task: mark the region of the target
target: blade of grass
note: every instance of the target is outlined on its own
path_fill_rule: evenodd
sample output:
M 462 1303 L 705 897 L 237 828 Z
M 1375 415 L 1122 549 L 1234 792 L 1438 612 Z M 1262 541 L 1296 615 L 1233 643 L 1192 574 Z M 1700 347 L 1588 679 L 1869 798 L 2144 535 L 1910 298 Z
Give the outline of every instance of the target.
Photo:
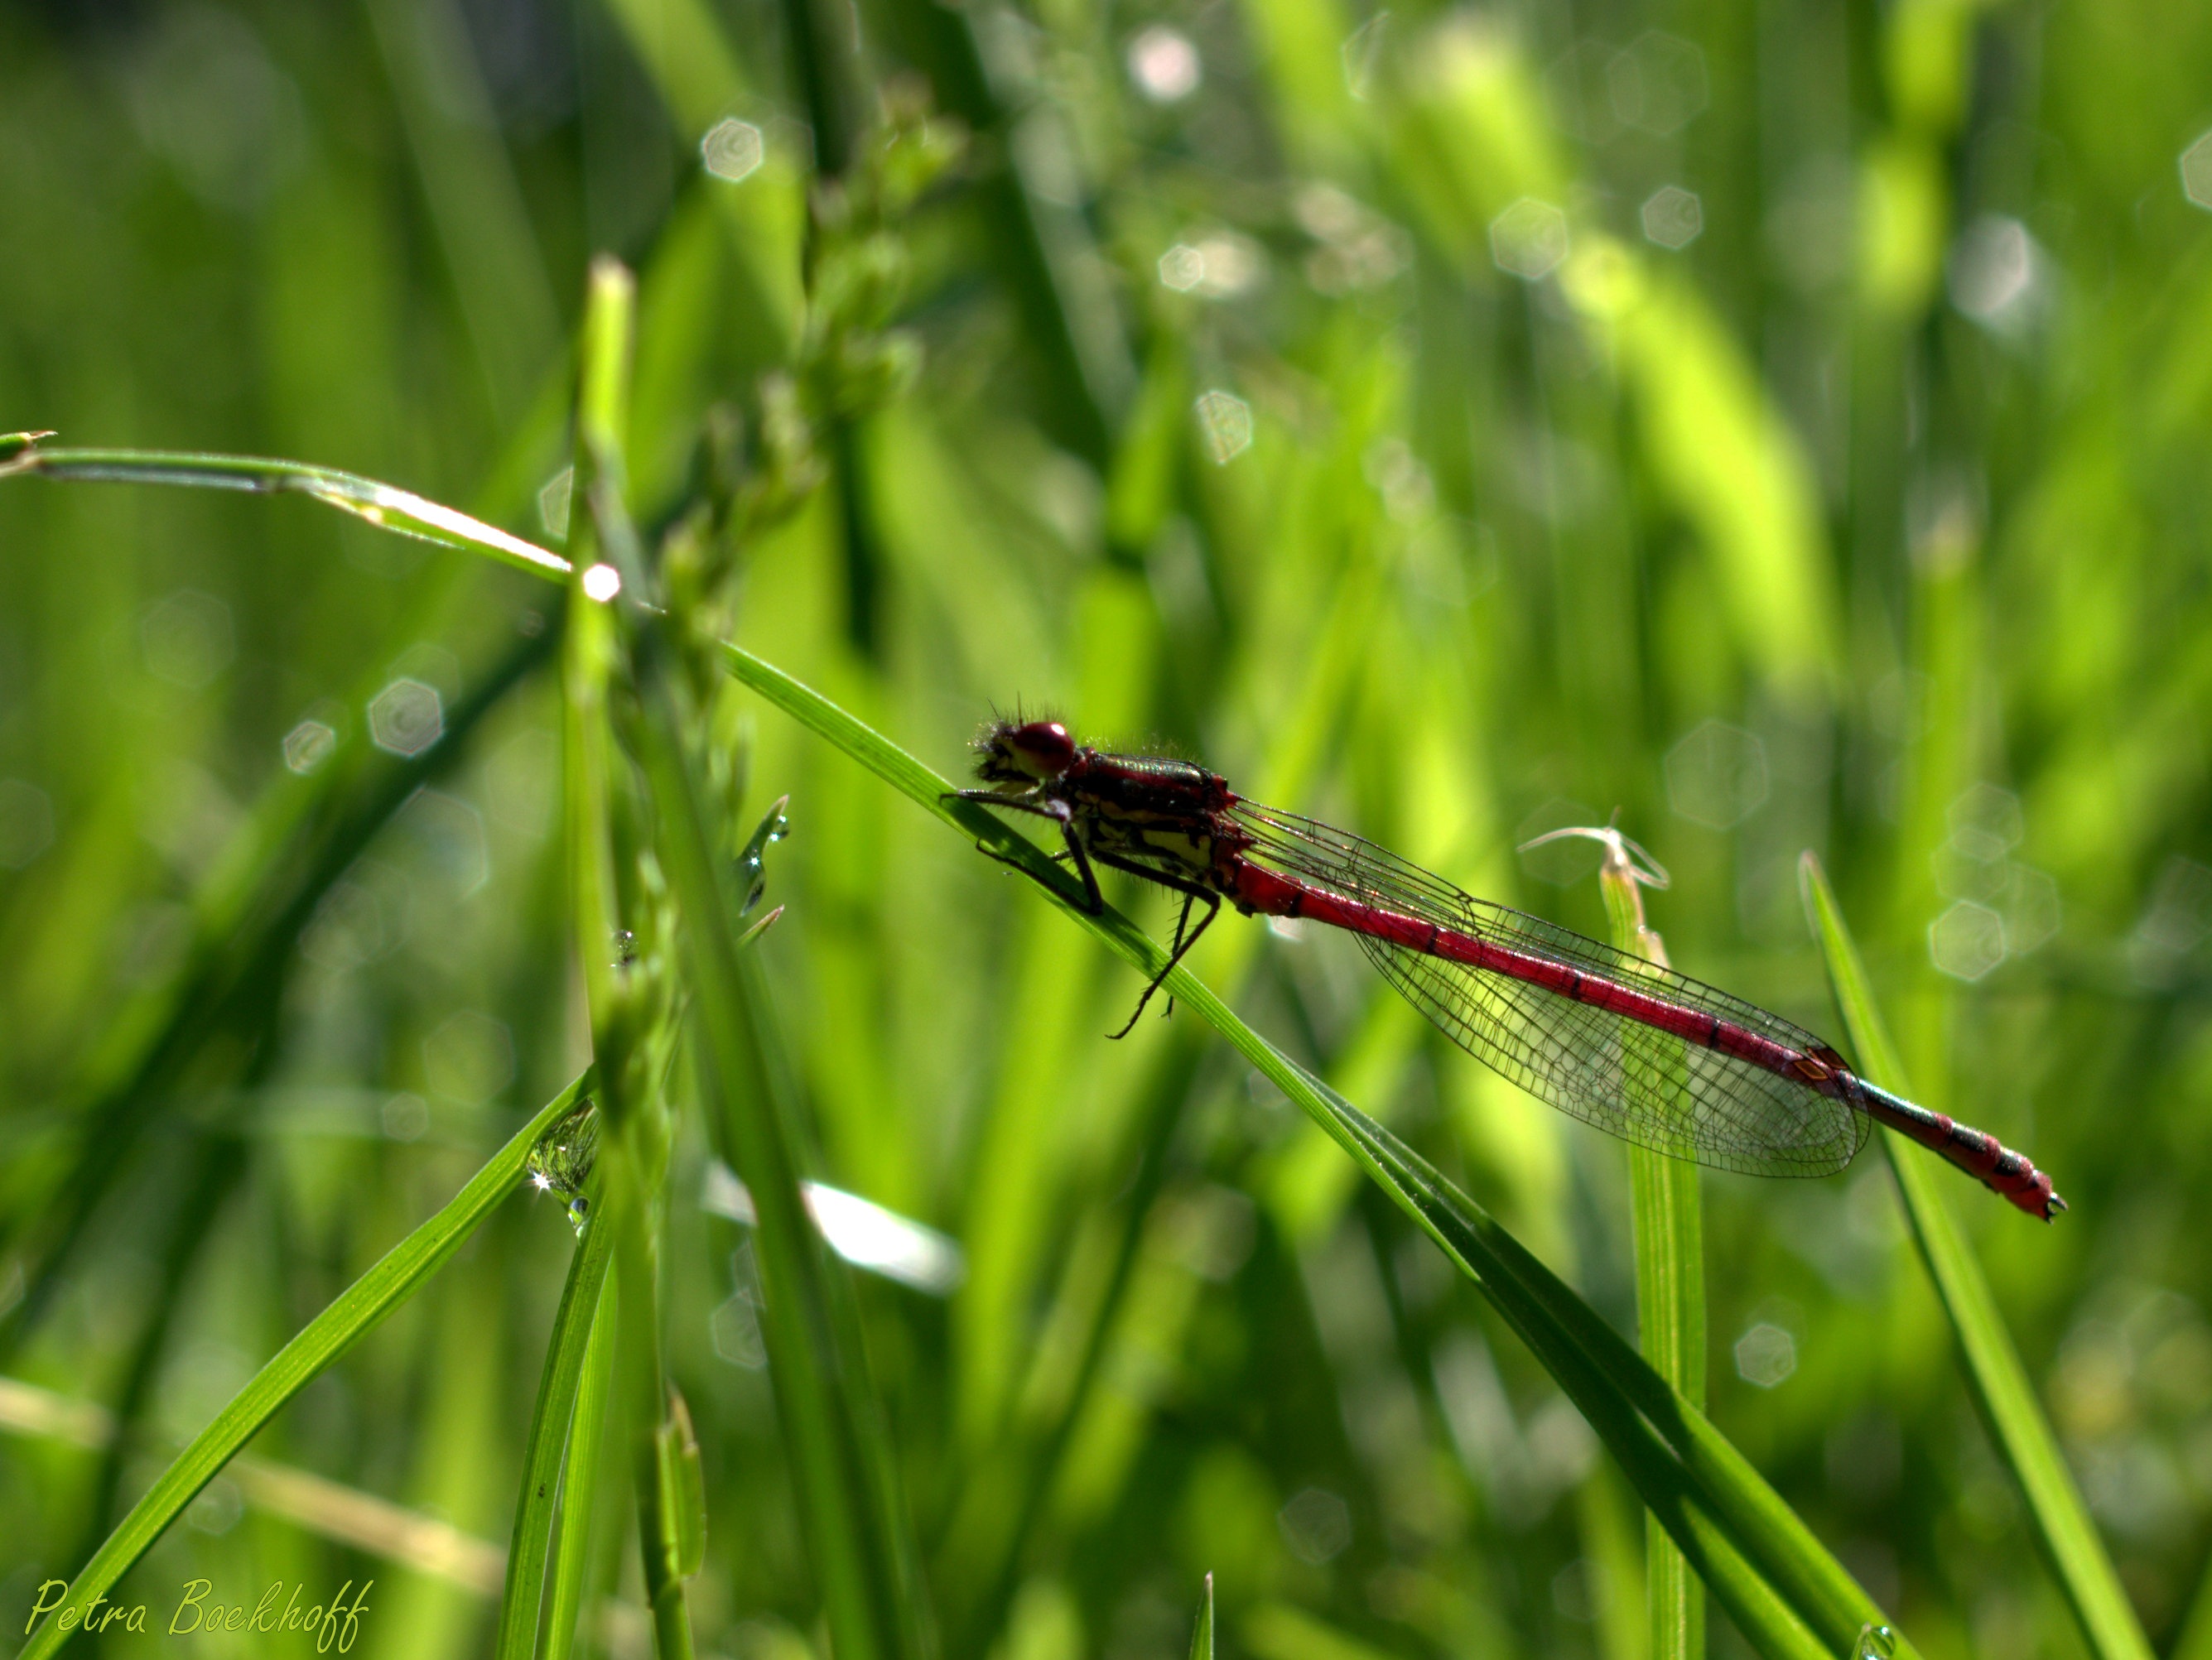
M 611 1230 L 587 1226 L 584 1239 L 574 1252 L 554 1326 L 532 1415 L 508 1554 L 496 1652 L 499 1660 L 528 1660 L 536 1645 L 556 1512 L 561 1500 L 579 1386 L 596 1325 L 611 1251 Z
M 809 1220 L 799 1184 L 799 1111 L 788 1063 L 778 1064 L 767 989 L 755 955 L 741 953 L 701 788 L 684 754 L 671 675 L 647 658 L 641 760 L 658 810 L 662 862 L 683 916 L 702 1091 L 728 1142 L 724 1153 L 751 1195 L 757 1218 L 754 1243 L 765 1293 L 762 1324 L 810 1548 L 836 1653 L 866 1659 L 927 1656 L 932 1647 L 921 1619 L 918 1576 L 858 1337 L 858 1322 L 847 1271 L 832 1261 Z
M 2092 1522 L 1980 1269 L 1948 1207 L 1929 1159 L 1885 1129 L 1881 1134 L 1914 1236 L 1958 1342 L 1969 1384 L 1998 1451 L 2021 1486 L 2035 1531 L 2093 1651 L 2103 1660 L 2149 1660 L 2151 1648 Z M 1901 1063 L 1875 1004 L 1862 960 L 1820 862 L 1809 851 L 1801 861 L 1801 878 L 1813 929 L 1820 945 L 1839 1012 L 1866 1078 L 1887 1088 L 1910 1093 Z
M 74 1633 L 59 1621 L 105 1596 L 234 1455 L 298 1393 L 414 1293 L 461 1247 L 498 1203 L 520 1184 L 528 1154 L 542 1132 L 573 1106 L 593 1080 L 588 1069 L 531 1118 L 445 1207 L 407 1236 L 280 1350 L 165 1469 L 74 1580 L 61 1603 L 19 1652 L 18 1660 L 46 1660 Z
M 2212 1660 L 2212 1567 L 2207 1567 L 2185 1615 L 2171 1655 L 2171 1660 Z
M 618 1322 L 618 1294 L 612 1275 L 604 1275 L 571 1420 L 563 1460 L 564 1475 L 547 1594 L 549 1606 L 544 1631 L 544 1660 L 567 1660 L 576 1644 L 578 1614 L 588 1601 L 591 1548 L 607 1408 L 611 1393 Z
M 647 590 L 642 560 L 621 495 L 623 389 L 635 294 L 627 272 L 610 259 L 594 266 L 583 343 L 578 481 L 588 508 L 589 535 L 622 576 L 623 606 L 586 604 L 572 636 L 571 719 L 581 754 L 604 741 L 605 718 L 580 706 L 583 698 L 604 698 L 606 663 L 627 646 L 639 700 L 627 725 L 651 806 L 656 851 L 678 912 L 701 1090 L 756 1212 L 754 1245 L 765 1289 L 763 1329 L 806 1540 L 836 1651 L 853 1660 L 920 1660 L 931 1651 L 913 1548 L 906 1534 L 880 1419 L 868 1383 L 850 1283 L 823 1245 L 801 1194 L 799 1114 L 787 1064 L 778 1064 L 766 987 L 741 937 L 744 898 L 688 735 L 684 642 L 661 615 L 638 603 Z M 674 1543 L 663 1522 L 677 1512 L 661 1449 L 665 1394 L 645 1398 L 634 1382 L 625 1391 L 653 1449 L 638 1458 L 641 1536 L 658 1630 L 681 1595 Z M 653 1308 L 653 1280 L 646 1271 L 642 1193 L 623 1195 L 632 1236 L 617 1252 L 624 1307 Z M 580 914 L 589 918 L 606 906 L 604 882 L 587 870 L 580 880 Z M 596 1042 L 602 1027 L 605 970 L 592 970 Z M 647 1361 L 634 1354 L 623 1362 L 631 1379 L 644 1377 Z M 653 1348 L 658 1332 L 641 1318 L 639 1349 Z
M 562 556 L 473 517 L 398 487 L 341 470 L 300 462 L 231 455 L 125 449 L 43 447 L 33 445 L 0 465 L 0 477 L 33 474 L 58 480 L 173 485 L 260 494 L 299 494 L 339 509 L 383 530 L 451 549 L 484 554 L 534 574 L 563 576 L 568 563 Z
M 1189 1660 L 1213 1660 L 1215 1651 L 1214 1637 L 1215 1622 L 1213 1576 L 1209 1571 L 1205 1578 L 1203 1596 L 1194 1625 Z
M 1310 1077 L 1244 1025 L 1189 971 L 1178 966 L 1163 988 L 1223 1036 L 1340 1143 L 1496 1301 L 1628 1469 L 1632 1479 L 1741 1627 L 1776 1653 L 1840 1652 L 1864 1624 L 1887 1619 L 1741 1454 L 1577 1296 L 1496 1223 L 1387 1133 Z M 795 678 L 738 647 L 725 645 L 726 663 L 740 681 L 924 808 L 1036 872 L 1062 909 L 1147 976 L 1164 967 L 1168 953 L 1117 912 L 1086 915 L 1069 882 L 1036 846 L 969 804 L 945 799 L 949 785 L 917 760 Z
M 688 1660 L 694 1649 L 687 1596 L 672 1539 L 662 1439 L 669 1399 L 661 1344 L 657 1227 L 672 1132 L 656 1059 L 673 1043 L 674 1003 L 665 944 L 648 934 L 661 915 L 635 892 L 646 838 L 631 797 L 619 791 L 616 682 L 624 652 L 617 612 L 585 593 L 577 577 L 563 677 L 573 921 L 586 989 L 595 1058 L 607 1082 L 601 1226 L 612 1234 L 621 1322 L 611 1383 L 623 1401 L 645 1588 L 659 1660 Z M 580 345 L 574 487 L 583 508 L 572 523 L 577 567 L 591 569 L 595 553 L 612 561 L 633 603 L 644 587 L 635 532 L 626 515 L 624 439 L 635 331 L 635 280 L 618 262 L 602 257 L 592 265 Z M 648 933 L 637 963 L 615 941 Z
M 471 1536 L 447 1522 L 286 1463 L 240 1453 L 222 1470 L 248 1507 L 345 1547 L 489 1596 L 497 1593 L 505 1572 L 500 1547 Z M 95 1402 L 61 1396 L 15 1378 L 0 1378 L 0 1430 L 48 1439 L 87 1450 L 101 1451 L 115 1446 L 125 1433 L 118 1416 Z
M 1645 1499 L 1749 1637 L 1769 1654 L 1826 1653 L 1850 1643 L 1865 1623 L 1887 1623 L 1879 1609 L 1742 1455 L 1575 1294 L 1462 1195 L 1428 1172 L 1434 1191 L 1408 1174 L 1427 1167 L 1378 1126 L 1354 1129 L 1364 1118 L 1251 1032 L 1185 968 L 1169 974 L 1165 989 L 1215 1029 L 1340 1142 L 1500 1307 L 1620 1457 Z M 1117 912 L 1087 916 L 1066 880 L 1033 845 L 971 803 L 946 801 L 947 783 L 917 760 L 791 676 L 733 645 L 722 646 L 726 668 L 744 684 L 930 811 L 1033 871 L 1064 911 L 1147 975 L 1165 966 L 1167 953 Z M 1457 1226 L 1480 1263 L 1449 1241 L 1446 1221 Z M 1378 1162 L 1374 1148 L 1390 1151 L 1392 1168 Z M 1899 1637 L 1897 1652 L 1909 1660 L 1915 1651 Z
M 1700 1178 L 1696 1165 L 1633 1143 L 1627 1148 L 1632 1179 L 1639 1339 L 1644 1355 L 1686 1401 L 1702 1409 L 1705 1401 L 1706 1327 Z M 1660 1526 L 1650 1525 L 1647 1532 L 1646 1595 L 1651 1660 L 1698 1660 L 1705 1651 L 1704 1599 L 1680 1552 Z M 1663 966 L 1668 966 L 1663 939 L 1646 924 L 1638 872 L 1620 835 L 1601 836 L 1606 852 L 1600 876 L 1613 945 Z M 1666 1051 L 1644 1058 L 1679 1071 L 1683 1064 L 1680 1041 L 1663 1040 Z

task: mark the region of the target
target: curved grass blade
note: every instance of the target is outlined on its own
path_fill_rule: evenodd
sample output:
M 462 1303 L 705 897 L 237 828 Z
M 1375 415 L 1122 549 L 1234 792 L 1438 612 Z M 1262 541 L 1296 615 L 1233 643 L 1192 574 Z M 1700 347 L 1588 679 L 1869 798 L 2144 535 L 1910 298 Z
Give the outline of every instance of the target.
M 1885 1615 L 1745 1457 L 1594 1311 L 1498 1225 L 1390 1135 L 1289 1061 L 1241 1021 L 1186 968 L 1177 966 L 1163 985 L 1315 1118 L 1475 1281 L 1534 1350 L 1627 1469 L 1632 1481 L 1745 1632 L 1767 1653 L 1831 1656 L 1847 1648 L 1864 1624 L 1887 1622 Z M 1067 913 L 1148 977 L 1165 966 L 1168 953 L 1116 911 L 1085 915 L 1070 883 L 1033 844 L 965 803 L 944 799 L 949 784 L 885 737 L 789 675 L 735 645 L 725 645 L 726 662 L 738 679 L 929 811 L 1040 874 Z M 1900 1638 L 1900 1656 L 1914 1652 Z
M 1639 1491 L 1749 1636 L 1769 1654 L 1826 1654 L 1849 1645 L 1860 1627 L 1882 1614 L 1738 1451 L 1570 1290 L 1462 1195 L 1434 1178 L 1448 1198 L 1431 1202 L 1374 1158 L 1318 1086 L 1240 1021 L 1186 969 L 1176 968 L 1164 987 L 1215 1028 L 1355 1156 L 1504 1310 L 1510 1299 L 1527 1322 L 1513 1321 L 1560 1382 L 1579 1381 L 1569 1392 L 1637 1480 Z M 1033 871 L 1073 918 L 1148 976 L 1165 966 L 1167 953 L 1116 911 L 1091 918 L 1079 908 L 1072 885 L 1034 845 L 971 804 L 945 800 L 949 785 L 929 768 L 798 680 L 735 645 L 724 645 L 726 665 L 737 678 L 931 812 Z M 1449 1244 L 1440 1215 L 1468 1226 L 1468 1239 L 1486 1240 L 1480 1266 Z M 1396 1148 L 1406 1172 L 1425 1167 L 1378 1126 L 1371 1126 L 1374 1148 Z M 1684 1478 L 1679 1492 L 1668 1487 L 1669 1458 Z M 1899 1638 L 1898 1653 L 1910 1660 L 1914 1651 Z
M 528 1660 L 536 1646 L 556 1512 L 562 1503 L 564 1470 L 568 1469 L 578 1391 L 596 1324 L 611 1253 L 611 1229 L 588 1226 L 574 1254 L 556 1319 L 533 1413 L 507 1563 L 501 1614 L 495 1652 L 498 1660 Z
M 182 451 L 40 446 L 34 442 L 24 445 L 10 457 L 0 457 L 0 477 L 36 474 L 58 480 L 171 485 L 258 494 L 297 494 L 332 506 L 386 530 L 451 549 L 483 554 L 536 574 L 565 578 L 570 566 L 562 556 L 463 512 L 392 485 L 331 468 L 281 459 Z
M 106 1594 L 216 1474 L 283 1406 L 402 1303 L 461 1247 L 487 1215 L 520 1182 L 526 1160 L 541 1133 L 572 1107 L 592 1081 L 589 1069 L 538 1112 L 440 1211 L 417 1227 L 313 1320 L 255 1375 L 162 1473 L 80 1572 L 54 1613 L 21 1650 L 16 1660 L 46 1660 L 74 1634 L 59 1621 Z
M 1213 1577 L 1210 1571 L 1205 1577 L 1203 1596 L 1194 1626 L 1189 1660 L 1213 1660 L 1215 1652 L 1214 1636 L 1215 1615 Z
M 1948 1209 L 1928 1160 L 1891 1131 L 1881 1136 L 1919 1250 L 1956 1336 L 1969 1384 L 1999 1452 L 2019 1481 L 2034 1529 L 2093 1651 L 2101 1660 L 2150 1660 L 2152 1650 L 2093 1524 L 1981 1270 Z M 1906 1092 L 1911 1087 L 1875 1003 L 1856 948 L 1819 860 L 1808 851 L 1801 862 L 1801 879 L 1810 919 L 1823 952 L 1833 993 L 1863 1075 L 1884 1087 Z

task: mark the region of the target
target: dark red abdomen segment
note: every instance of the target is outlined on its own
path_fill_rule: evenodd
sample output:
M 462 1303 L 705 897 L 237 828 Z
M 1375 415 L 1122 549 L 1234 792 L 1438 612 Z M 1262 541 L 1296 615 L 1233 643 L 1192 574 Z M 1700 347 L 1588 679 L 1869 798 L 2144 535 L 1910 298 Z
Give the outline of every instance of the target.
M 1854 1076 L 1854 1104 L 1875 1119 L 1944 1157 L 2021 1209 L 2046 1221 L 2069 1207 L 2053 1190 L 2050 1176 L 2039 1171 L 2025 1155 L 2004 1147 L 1996 1137 L 1896 1096 Z
M 2045 1221 L 2067 1207 L 2029 1160 L 1984 1134 L 1890 1094 L 1858 1078 L 1832 1049 L 1798 1050 L 1700 1009 L 1667 1000 L 1557 960 L 1498 945 L 1474 935 L 1350 899 L 1236 858 L 1225 889 L 1239 906 L 1264 914 L 1307 918 L 1382 940 L 1407 950 L 1511 978 L 1740 1059 L 1846 1103 L 1944 1156 L 2021 1209 Z

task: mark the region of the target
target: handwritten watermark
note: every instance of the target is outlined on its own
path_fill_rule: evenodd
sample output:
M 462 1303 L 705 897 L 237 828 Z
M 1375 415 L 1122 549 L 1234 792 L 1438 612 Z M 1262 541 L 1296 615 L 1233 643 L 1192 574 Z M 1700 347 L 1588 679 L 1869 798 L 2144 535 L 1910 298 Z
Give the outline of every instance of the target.
M 254 1604 L 214 1601 L 212 1583 L 202 1578 L 187 1581 L 167 1622 L 166 1635 L 178 1637 L 204 1632 L 298 1633 L 313 1642 L 316 1653 L 348 1653 L 356 1640 L 373 1580 L 362 1583 L 357 1591 L 349 1579 L 329 1601 L 302 1609 L 305 1585 L 273 1582 Z M 82 1605 L 67 1603 L 68 1582 L 50 1578 L 40 1584 L 25 1630 L 26 1636 L 51 1612 L 61 1631 L 106 1632 L 112 1626 L 133 1633 L 154 1631 L 145 1603 L 125 1606 L 98 1595 Z

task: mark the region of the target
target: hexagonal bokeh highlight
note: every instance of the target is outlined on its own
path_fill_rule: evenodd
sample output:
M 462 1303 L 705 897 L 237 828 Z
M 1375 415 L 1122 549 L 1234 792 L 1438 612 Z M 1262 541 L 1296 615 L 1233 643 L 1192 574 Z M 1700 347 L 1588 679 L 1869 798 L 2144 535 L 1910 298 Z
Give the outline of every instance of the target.
M 725 1361 L 744 1369 L 757 1371 L 764 1367 L 767 1358 L 756 1305 L 741 1292 L 728 1298 L 710 1317 L 710 1338 L 715 1352 Z
M 1981 782 L 1959 796 L 1947 809 L 1946 821 L 1952 841 L 1962 853 L 1987 860 L 1999 859 L 2019 845 L 2025 837 L 2024 815 L 2017 795 L 1997 785 Z
M 1741 1379 L 1760 1389 L 1771 1390 L 1793 1375 L 1797 1365 L 1794 1336 L 1784 1328 L 1769 1322 L 1759 1322 L 1747 1329 L 1732 1348 L 1736 1370 Z
M 222 600 L 195 590 L 183 589 L 150 607 L 141 621 L 141 645 L 147 668 L 156 677 L 186 689 L 198 690 L 211 683 L 234 660 L 235 645 L 231 609 Z
M 1697 193 L 1670 184 L 1655 191 L 1644 203 L 1639 215 L 1644 234 L 1653 244 L 1671 250 L 1680 250 L 1696 239 L 1703 233 L 1702 203 Z
M 1233 298 L 1257 287 L 1267 273 L 1266 254 L 1250 238 L 1225 230 L 1203 237 L 1194 245 L 1179 243 L 1163 255 L 1158 265 L 1161 282 L 1175 291 L 1197 294 L 1209 299 Z
M 1929 928 L 1930 960 L 1940 972 L 1969 983 L 1978 981 L 2001 965 L 2008 954 L 2003 918 L 1997 911 L 1977 901 L 1962 900 L 1951 905 Z
M 1742 822 L 1765 803 L 1771 788 L 1764 743 L 1753 733 L 1716 719 L 1709 719 L 1694 729 L 1668 754 L 1663 765 L 1669 803 L 1676 815 L 1714 830 L 1728 830 Z
M 1555 123 L 1575 136 L 1594 144 L 1606 143 L 1617 136 L 1620 126 L 1613 109 L 1606 72 L 1616 52 L 1612 45 L 1587 37 L 1565 50 L 1547 68 L 1543 77 L 1547 109 Z
M 442 701 L 437 688 L 411 677 L 401 677 L 387 684 L 370 703 L 368 711 L 370 736 L 377 748 L 397 756 L 410 759 L 428 750 L 443 736 Z
M 0 779 L 0 869 L 18 870 L 26 868 L 44 852 L 55 838 L 55 818 L 51 800 L 43 790 L 21 779 Z
M 568 530 L 573 482 L 573 468 L 564 467 L 549 479 L 538 493 L 537 504 L 541 525 L 548 535 L 557 539 L 565 538 Z
M 1292 1554 L 1308 1564 L 1318 1566 L 1340 1555 L 1352 1542 L 1352 1529 L 1349 1509 L 1342 1497 L 1322 1487 L 1307 1487 L 1291 1499 L 1278 1513 L 1278 1527 Z
M 1390 21 L 1390 12 L 1381 9 L 1344 39 L 1340 47 L 1340 58 L 1346 90 L 1356 101 L 1367 101 L 1372 95 Z
M 386 1138 L 405 1143 L 419 1139 L 429 1128 L 430 1114 L 428 1104 L 420 1095 L 408 1092 L 390 1096 L 381 1106 L 379 1112 L 380 1127 Z
M 1705 109 L 1709 95 L 1702 52 L 1694 44 L 1662 31 L 1650 29 L 1615 56 L 1607 66 L 1607 81 L 1614 112 L 1622 124 L 1660 136 L 1676 132 Z
M 338 734 L 325 721 L 310 718 L 301 720 L 286 734 L 281 748 L 287 769 L 303 777 L 318 770 L 336 751 Z
M 1494 263 L 1501 270 L 1524 281 L 1534 282 L 1551 273 L 1565 259 L 1571 245 L 1567 215 L 1561 208 L 1534 197 L 1522 197 L 1500 212 L 1490 225 L 1489 233 Z
M 2212 130 L 2200 136 L 2182 152 L 2179 161 L 2180 176 L 2185 195 L 2194 205 L 2212 211 Z
M 1203 64 L 1197 47 L 1185 33 L 1164 25 L 1153 25 L 1133 37 L 1127 51 L 1127 70 L 1135 88 L 1148 101 L 1164 105 L 1181 101 L 1197 91 L 1203 80 Z
M 1207 450 L 1217 464 L 1225 465 L 1252 445 L 1254 432 L 1252 414 L 1249 404 L 1231 393 L 1218 389 L 1206 391 L 1195 401 L 1195 411 Z
M 489 877 L 489 864 L 487 836 L 482 815 L 468 803 L 439 791 L 424 789 L 408 803 L 400 821 L 406 836 L 448 894 L 455 899 L 466 898 L 483 888 Z
M 2008 955 L 2017 956 L 2029 954 L 2057 936 L 2063 923 L 2063 904 L 2056 878 L 2041 870 L 2015 864 L 2008 867 L 2009 881 L 2000 902 Z
M 2045 282 L 2048 259 L 2022 222 L 2008 215 L 1983 215 L 1968 226 L 1956 239 L 1946 259 L 1946 283 L 1953 302 L 1964 315 L 2001 334 L 2018 334 L 2035 318 Z
M 363 859 L 326 892 L 299 937 L 301 955 L 320 967 L 340 973 L 388 957 L 404 943 L 409 931 L 411 894 L 409 881 L 398 871 L 377 861 Z
M 741 182 L 761 167 L 765 156 L 764 136 L 757 125 L 732 118 L 719 122 L 704 135 L 701 142 L 702 161 L 708 173 L 727 182 Z
M 515 1061 L 512 1035 L 505 1023 L 481 1011 L 465 1010 L 450 1017 L 422 1040 L 425 1078 L 433 1093 L 471 1105 L 481 1104 L 501 1093 L 514 1079 Z

